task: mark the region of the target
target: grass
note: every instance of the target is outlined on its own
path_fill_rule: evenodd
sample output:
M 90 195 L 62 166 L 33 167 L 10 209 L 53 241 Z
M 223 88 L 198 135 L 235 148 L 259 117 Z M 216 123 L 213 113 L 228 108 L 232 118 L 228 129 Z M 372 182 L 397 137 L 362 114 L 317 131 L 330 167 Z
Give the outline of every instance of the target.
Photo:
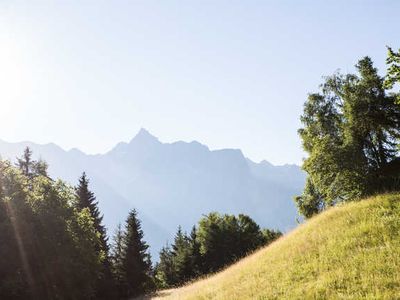
M 333 208 L 311 219 L 290 233 L 265 248 L 260 250 L 221 272 L 178 289 L 163 291 L 147 299 L 256 299 L 260 300 L 279 299 L 400 299 L 400 194 L 383 195 Z

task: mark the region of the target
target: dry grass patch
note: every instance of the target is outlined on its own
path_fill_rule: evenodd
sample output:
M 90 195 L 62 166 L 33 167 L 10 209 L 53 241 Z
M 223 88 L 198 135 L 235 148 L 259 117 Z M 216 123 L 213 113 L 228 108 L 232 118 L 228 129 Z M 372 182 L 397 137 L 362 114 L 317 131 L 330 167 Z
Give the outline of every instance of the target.
M 148 299 L 224 299 L 228 300 L 239 299 L 384 299 L 400 299 L 400 195 L 389 194 L 375 197 L 359 202 L 355 202 L 331 209 L 312 219 L 267 247 L 240 261 L 224 271 L 181 288 L 167 291 L 162 291 Z

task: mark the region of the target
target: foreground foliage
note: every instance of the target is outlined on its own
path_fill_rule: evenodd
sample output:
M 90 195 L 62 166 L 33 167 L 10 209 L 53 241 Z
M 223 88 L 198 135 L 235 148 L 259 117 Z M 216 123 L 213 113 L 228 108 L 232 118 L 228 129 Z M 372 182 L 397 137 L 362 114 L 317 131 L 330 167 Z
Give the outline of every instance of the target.
M 168 299 L 338 299 L 400 299 L 400 194 L 373 197 L 365 201 L 351 203 L 331 209 L 311 219 L 291 233 L 224 271 L 211 277 L 179 289 L 159 292 L 158 297 Z
M 106 231 L 102 223 L 102 219 L 95 196 L 89 189 L 89 181 L 84 173 L 75 189 L 60 181 L 54 181 L 47 173 L 47 164 L 42 161 L 33 161 L 31 150 L 27 147 L 22 157 L 18 159 L 15 167 L 6 161 L 0 161 L 0 299 L 123 299 L 143 293 L 153 288 L 152 281 L 150 277 L 151 263 L 146 244 L 143 240 L 143 233 L 135 211 L 130 212 L 126 222 L 126 229 L 121 235 L 117 248 L 121 249 L 120 253 L 114 252 L 111 259 Z
M 302 195 L 295 199 L 300 212 L 306 217 L 310 217 L 328 207 L 347 200 L 359 198 L 383 192 L 400 191 L 400 164 L 399 149 L 400 127 L 400 105 L 397 101 L 397 95 L 388 91 L 398 80 L 399 72 L 397 63 L 399 58 L 394 52 L 389 52 L 388 63 L 392 64 L 389 69 L 386 81 L 379 75 L 370 58 L 366 57 L 360 60 L 356 66 L 357 74 L 336 74 L 326 78 L 319 93 L 310 94 L 304 106 L 304 110 L 301 120 L 303 127 L 299 131 L 304 150 L 309 154 L 303 165 L 303 169 L 308 173 L 306 185 Z
M 78 210 L 74 208 L 75 198 L 73 189 L 60 181 L 54 181 L 46 176 L 45 169 L 36 169 L 37 164 L 20 165 L 20 169 L 15 168 L 6 162 L 0 162 L 0 299 L 89 299 L 94 296 L 97 277 L 101 263 L 101 259 L 93 249 L 99 241 L 88 209 Z

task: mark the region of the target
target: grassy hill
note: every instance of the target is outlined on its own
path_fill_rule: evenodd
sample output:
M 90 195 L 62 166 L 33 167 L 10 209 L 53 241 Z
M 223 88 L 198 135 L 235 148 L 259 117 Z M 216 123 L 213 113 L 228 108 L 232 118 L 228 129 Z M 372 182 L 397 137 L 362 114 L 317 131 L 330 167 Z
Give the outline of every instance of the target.
M 400 299 L 400 194 L 374 197 L 364 201 L 351 203 L 331 209 L 308 221 L 289 234 L 278 240 L 269 246 L 240 261 L 222 272 L 178 289 L 160 292 L 156 298 L 169 299 L 306 299 Z

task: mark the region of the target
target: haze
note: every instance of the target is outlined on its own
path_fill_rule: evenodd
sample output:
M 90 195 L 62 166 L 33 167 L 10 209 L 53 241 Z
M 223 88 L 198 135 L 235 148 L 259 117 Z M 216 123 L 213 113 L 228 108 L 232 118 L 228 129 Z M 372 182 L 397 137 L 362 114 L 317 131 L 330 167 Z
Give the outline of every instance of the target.
M 386 44 L 399 49 L 400 31 L 395 29 L 400 5 L 398 1 L 371 1 L 313 1 L 124 1 L 39 1 L 6 1 L 0 2 L 0 139 L 12 142 L 27 140 L 42 143 L 54 142 L 67 149 L 76 147 L 88 153 L 104 153 L 121 140 L 129 141 L 141 127 L 145 127 L 165 142 L 197 140 L 214 148 L 240 148 L 250 158 L 256 161 L 264 159 L 276 164 L 299 163 L 304 155 L 296 131 L 300 127 L 299 116 L 308 93 L 317 90 L 322 75 L 330 75 L 340 66 L 345 73 L 361 56 L 370 55 L 382 72 L 385 70 Z

